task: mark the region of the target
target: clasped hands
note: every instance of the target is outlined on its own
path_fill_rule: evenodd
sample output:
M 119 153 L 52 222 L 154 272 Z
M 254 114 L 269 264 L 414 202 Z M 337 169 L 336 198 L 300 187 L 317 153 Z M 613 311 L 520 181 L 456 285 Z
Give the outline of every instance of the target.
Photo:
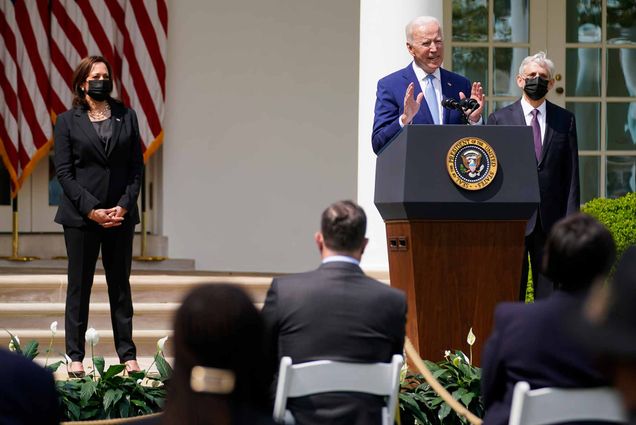
M 405 125 L 411 123 L 414 117 L 419 111 L 421 103 L 424 98 L 424 92 L 419 93 L 417 97 L 414 96 L 415 86 L 412 81 L 407 88 L 404 99 L 404 111 L 400 118 L 401 122 Z M 483 93 L 483 89 L 480 82 L 473 82 L 471 89 L 471 93 L 470 97 L 479 103 L 479 107 L 468 115 L 468 119 L 473 123 L 477 123 L 481 118 L 485 97 Z M 463 92 L 459 92 L 460 101 L 466 98 L 465 94 Z
M 120 226 L 124 220 L 124 216 L 127 212 L 126 208 L 120 206 L 116 206 L 108 209 L 94 209 L 88 214 L 88 218 L 94 221 L 101 226 L 105 228 Z

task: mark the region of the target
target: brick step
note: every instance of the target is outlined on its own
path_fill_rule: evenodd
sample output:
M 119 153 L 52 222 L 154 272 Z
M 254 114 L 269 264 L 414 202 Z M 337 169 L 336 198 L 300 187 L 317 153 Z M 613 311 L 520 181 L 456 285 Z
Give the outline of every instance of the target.
M 180 302 L 193 286 L 205 283 L 230 283 L 240 285 L 251 297 L 257 303 L 262 303 L 271 282 L 271 277 L 239 276 L 153 275 L 131 275 L 131 285 L 135 309 L 140 303 L 153 302 Z M 0 275 L 0 303 L 21 302 L 65 303 L 67 280 L 66 274 L 31 274 L 27 275 L 19 274 Z M 91 297 L 91 302 L 108 302 L 107 287 L 104 275 L 96 275 L 94 281 Z
M 138 356 L 137 360 L 142 370 L 146 371 L 148 375 L 157 376 L 158 372 L 156 366 L 154 363 L 154 357 L 148 356 Z M 56 380 L 68 380 L 68 373 L 65 364 L 61 364 L 54 374 Z M 105 368 L 106 370 L 113 365 L 119 364 L 119 359 L 116 357 L 105 357 Z M 91 372 L 93 367 L 91 358 L 88 355 L 83 362 L 86 372 Z M 34 361 L 44 367 L 46 361 L 46 357 L 44 354 L 40 354 Z M 52 364 L 58 361 L 65 361 L 63 357 L 50 355 L 48 364 Z M 174 358 L 170 357 L 166 357 L 166 359 L 170 365 L 174 367 Z

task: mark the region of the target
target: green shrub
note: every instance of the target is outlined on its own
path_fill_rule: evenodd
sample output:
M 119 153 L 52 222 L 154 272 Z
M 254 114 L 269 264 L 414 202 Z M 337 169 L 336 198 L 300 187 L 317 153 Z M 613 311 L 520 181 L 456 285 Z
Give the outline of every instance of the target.
M 631 245 L 636 244 L 636 193 L 629 193 L 621 197 L 615 199 L 603 198 L 592 199 L 582 206 L 581 211 L 586 213 L 594 217 L 607 227 L 611 233 L 617 246 L 617 259 Z

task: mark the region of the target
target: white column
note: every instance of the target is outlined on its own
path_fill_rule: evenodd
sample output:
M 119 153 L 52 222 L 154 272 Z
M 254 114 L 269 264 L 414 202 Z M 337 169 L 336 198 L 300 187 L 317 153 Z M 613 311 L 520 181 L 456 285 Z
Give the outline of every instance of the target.
M 388 259 L 386 245 L 385 226 L 374 204 L 375 161 L 376 157 L 371 146 L 371 138 L 377 81 L 384 76 L 405 66 L 412 60 L 406 48 L 404 28 L 409 21 L 415 17 L 425 15 L 435 16 L 442 23 L 443 0 L 397 0 L 393 1 L 379 0 L 360 0 L 360 53 L 358 155 L 358 203 L 365 209 L 368 219 L 367 236 L 370 240 L 363 257 L 362 267 L 367 270 L 388 270 Z

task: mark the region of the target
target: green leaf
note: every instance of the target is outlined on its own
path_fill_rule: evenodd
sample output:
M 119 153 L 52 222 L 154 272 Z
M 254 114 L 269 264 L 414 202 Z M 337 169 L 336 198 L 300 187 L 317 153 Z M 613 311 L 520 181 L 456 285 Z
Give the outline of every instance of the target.
M 80 416 L 80 407 L 77 405 L 73 403 L 68 403 L 67 402 L 66 407 L 69 413 L 69 419 L 74 420 L 79 420 Z
M 106 372 L 101 375 L 102 376 L 102 380 L 107 380 L 114 376 L 119 374 L 120 373 L 125 369 L 125 365 L 123 364 L 114 364 L 116 365 L 111 365 Z
M 24 349 L 22 354 L 27 358 L 31 360 L 32 360 L 39 354 L 38 351 L 39 343 L 33 340 L 28 342 Z
M 475 397 L 475 393 L 473 392 L 466 392 L 465 394 L 460 397 L 460 401 L 467 407 L 469 406 L 471 402 Z
M 162 355 L 156 354 L 154 359 L 155 359 L 157 369 L 159 372 L 162 381 L 170 378 L 173 372 L 172 368 Z
M 46 366 L 46 369 L 52 372 L 56 372 L 60 365 L 61 365 L 65 362 L 61 361 L 57 361 L 57 362 L 50 364 Z
M 99 373 L 100 377 L 104 375 L 105 362 L 103 357 L 101 356 L 95 356 L 93 359 L 95 368 Z
M 118 403 L 118 406 L 119 416 L 123 418 L 130 417 L 131 413 L 131 405 L 129 400 L 125 397 Z
M 123 393 L 123 391 L 115 389 L 108 389 L 104 395 L 103 403 L 104 409 L 108 412 L 110 406 L 115 404 L 122 397 Z
M 81 386 L 80 393 L 80 400 L 86 404 L 92 396 L 97 392 L 97 383 L 91 379 L 87 380 L 82 380 L 83 382 Z
M 438 418 L 439 418 L 441 422 L 446 416 L 448 416 L 451 411 L 451 410 L 450 406 L 446 403 L 444 403 L 439 410 L 438 414 Z

